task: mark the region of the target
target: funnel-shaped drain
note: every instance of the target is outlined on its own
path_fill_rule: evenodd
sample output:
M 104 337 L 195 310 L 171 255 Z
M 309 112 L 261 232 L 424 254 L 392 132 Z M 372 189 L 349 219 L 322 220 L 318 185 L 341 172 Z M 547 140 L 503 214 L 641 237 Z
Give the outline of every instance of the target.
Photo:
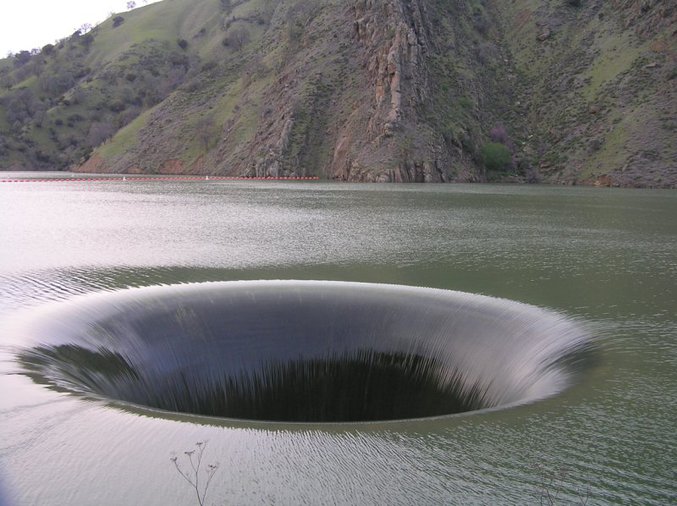
M 23 370 L 37 381 L 66 389 L 164 410 L 227 418 L 304 422 L 350 422 L 430 417 L 526 402 L 558 392 L 572 382 L 574 361 L 590 343 L 582 328 L 560 315 L 510 301 L 450 291 L 399 286 L 333 282 L 262 281 L 211 283 L 137 289 L 82 298 L 53 308 L 30 329 L 39 342 L 17 353 Z

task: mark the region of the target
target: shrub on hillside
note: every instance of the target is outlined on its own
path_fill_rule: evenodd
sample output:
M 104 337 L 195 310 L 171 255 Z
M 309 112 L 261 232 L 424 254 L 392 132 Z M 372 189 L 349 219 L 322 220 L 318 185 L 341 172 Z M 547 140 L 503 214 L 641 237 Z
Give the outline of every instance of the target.
M 84 35 L 80 37 L 79 42 L 83 47 L 89 48 L 94 41 L 94 36 L 92 32 L 89 32 Z
M 486 168 L 491 171 L 501 171 L 510 168 L 512 164 L 512 154 L 509 148 L 505 145 L 499 142 L 489 142 L 483 146 L 481 153 Z

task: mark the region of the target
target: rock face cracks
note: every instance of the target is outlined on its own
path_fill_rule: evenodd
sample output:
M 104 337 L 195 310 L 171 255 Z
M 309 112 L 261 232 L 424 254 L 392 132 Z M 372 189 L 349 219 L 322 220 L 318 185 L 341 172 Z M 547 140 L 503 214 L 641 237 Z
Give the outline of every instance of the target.
M 445 159 L 441 145 L 435 148 L 436 135 L 421 121 L 420 114 L 429 93 L 425 56 L 430 35 L 424 2 L 397 0 L 357 0 L 348 6 L 325 6 L 323 11 L 332 11 L 328 17 L 320 14 L 306 22 L 306 34 L 321 33 L 334 43 L 317 42 L 312 46 L 302 46 L 288 61 L 276 85 L 268 91 L 271 105 L 277 104 L 269 128 L 259 126 L 250 163 L 239 169 L 247 174 L 261 176 L 290 175 L 320 170 L 327 178 L 346 180 L 375 181 L 443 181 L 451 179 L 449 159 Z M 340 30 L 323 24 L 340 16 Z M 321 71 L 315 70 L 318 58 L 326 61 Z
M 335 170 L 336 174 L 346 178 L 353 174 L 358 174 L 360 179 L 387 181 L 445 181 L 449 176 L 441 168 L 441 161 L 435 156 L 434 135 L 420 127 L 424 125 L 419 116 L 429 95 L 426 54 L 430 51 L 428 40 L 430 33 L 424 2 L 395 0 L 384 2 L 369 0 L 358 0 L 353 8 L 355 35 L 359 49 L 359 58 L 366 73 L 370 102 L 367 113 L 366 143 L 357 146 L 351 161 L 334 159 L 334 165 L 343 163 L 347 170 Z M 381 159 L 389 163 L 378 173 L 370 173 L 369 168 L 378 162 L 371 153 L 382 151 Z

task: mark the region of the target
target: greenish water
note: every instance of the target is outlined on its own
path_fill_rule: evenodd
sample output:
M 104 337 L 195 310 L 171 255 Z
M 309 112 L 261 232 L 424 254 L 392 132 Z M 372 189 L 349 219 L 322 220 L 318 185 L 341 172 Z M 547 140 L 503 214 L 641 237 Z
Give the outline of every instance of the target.
M 0 343 L 3 347 L 0 406 L 0 503 L 19 504 L 195 504 L 194 494 L 168 460 L 206 439 L 205 463 L 220 462 L 209 490 L 208 504 L 511 504 L 540 503 L 541 484 L 561 469 L 565 470 L 550 487 L 568 502 L 589 494 L 588 504 L 626 503 L 663 504 L 675 502 L 677 336 L 677 193 L 669 191 L 478 185 L 348 185 L 316 183 L 124 182 L 0 183 Z M 93 294 L 154 285 L 257 279 L 338 280 L 434 287 L 505 298 L 553 310 L 585 326 L 600 344 L 595 364 L 574 387 L 552 397 L 510 409 L 415 421 L 341 425 L 264 423 L 220 420 L 151 411 L 49 389 L 16 372 L 9 345 L 21 345 L 19 332 L 47 310 L 59 313 L 59 305 L 88 300 Z

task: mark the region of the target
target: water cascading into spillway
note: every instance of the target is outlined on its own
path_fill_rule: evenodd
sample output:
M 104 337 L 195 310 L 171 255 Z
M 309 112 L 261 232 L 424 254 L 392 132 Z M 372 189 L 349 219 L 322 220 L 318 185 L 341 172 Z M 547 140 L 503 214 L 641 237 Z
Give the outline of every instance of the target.
M 423 418 L 525 403 L 560 392 L 572 383 L 591 343 L 585 329 L 561 315 L 513 301 L 444 290 L 378 284 L 308 281 L 243 281 L 152 287 L 89 296 L 53 306 L 33 321 L 28 332 L 34 342 L 16 353 L 22 372 L 55 388 L 168 411 L 236 419 L 299 422 L 351 422 Z

